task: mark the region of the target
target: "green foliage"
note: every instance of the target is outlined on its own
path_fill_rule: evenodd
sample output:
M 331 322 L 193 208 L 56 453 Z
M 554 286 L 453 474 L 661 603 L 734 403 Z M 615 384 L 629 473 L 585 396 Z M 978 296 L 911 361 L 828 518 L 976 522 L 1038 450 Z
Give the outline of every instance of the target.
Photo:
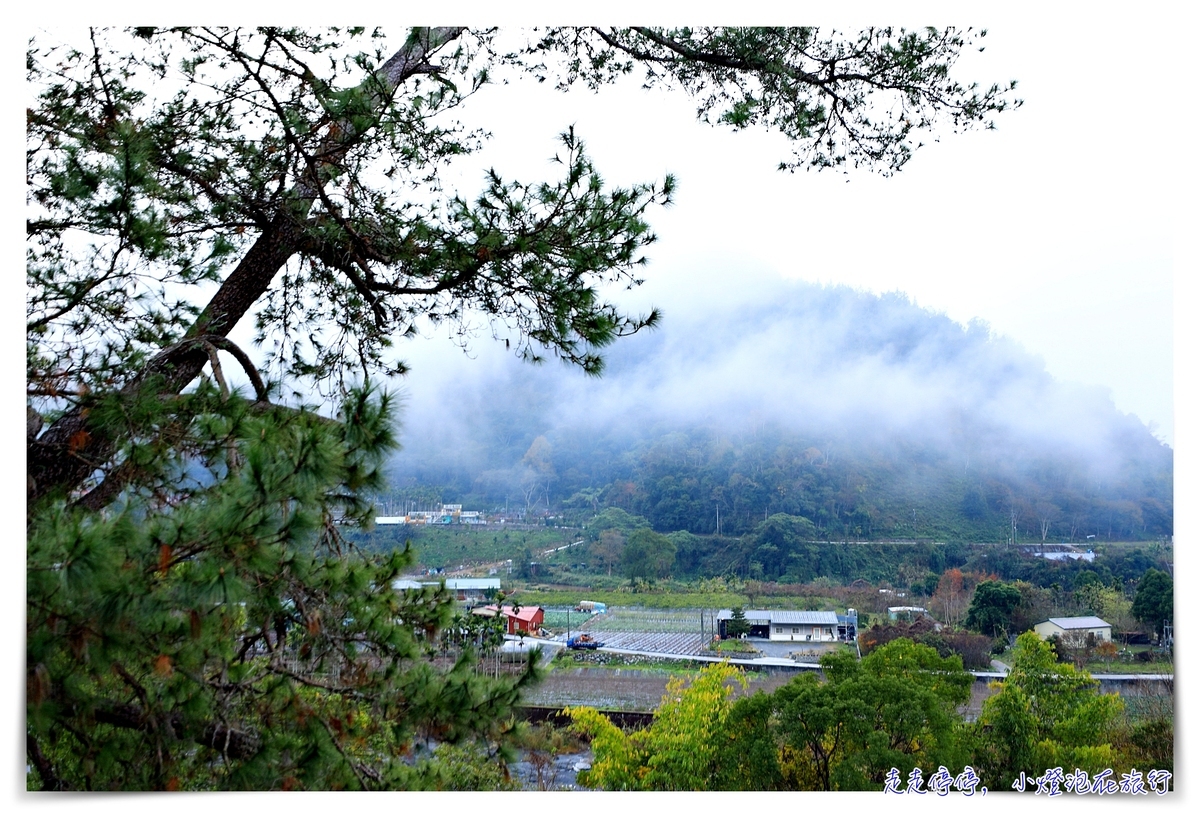
M 1007 788 L 1022 772 L 1039 774 L 1060 765 L 1064 770 L 1078 768 L 1093 774 L 1114 766 L 1116 759 L 1110 736 L 1123 707 L 1118 694 L 1098 694 L 1098 683 L 1089 675 L 1068 664 L 1058 663 L 1051 646 L 1029 631 L 1018 637 L 1012 668 L 997 693 L 986 700 L 974 732 L 973 766 L 989 788 Z
M 750 630 L 750 626 L 745 614 L 744 609 L 740 606 L 735 606 L 731 612 L 731 617 L 726 626 L 726 632 L 729 637 L 733 639 L 739 639 L 747 635 Z
M 724 740 L 725 722 L 732 709 L 731 688 L 746 685 L 745 674 L 724 662 L 708 666 L 690 681 L 682 677 L 673 677 L 668 684 L 666 694 L 649 727 L 626 735 L 593 708 L 567 708 L 576 728 L 590 737 L 594 759 L 592 769 L 580 778 L 583 784 L 607 790 L 674 790 L 693 791 L 713 789 L 716 782 L 714 772 L 723 763 L 726 750 Z
M 828 654 L 820 661 L 828 679 L 823 685 L 813 675 L 803 674 L 774 693 L 778 715 L 777 731 L 784 744 L 784 773 L 790 788 L 828 790 L 882 789 L 885 772 L 892 767 L 934 769 L 943 764 L 950 768 L 961 766 L 963 756 L 955 732 L 960 721 L 955 708 L 968 700 L 972 681 L 957 657 L 943 659 L 931 648 L 915 644 L 907 639 L 896 639 L 865 657 L 860 663 L 847 652 Z
M 449 670 L 436 670 L 422 659 L 430 636 L 447 626 L 451 601 L 437 589 L 396 595 L 390 584 L 411 561 L 407 551 L 373 559 L 344 551 L 334 520 L 370 514 L 354 493 L 378 486 L 381 460 L 393 444 L 389 402 L 366 391 L 350 394 L 337 424 L 308 411 L 250 411 L 247 404 L 201 387 L 187 398 L 194 445 L 142 475 L 143 490 L 124 492 L 119 503 L 100 515 L 56 501 L 31 508 L 28 538 L 26 662 L 29 674 L 27 725 L 30 756 L 42 786 L 52 789 L 125 789 L 408 788 L 432 785 L 431 770 L 409 761 L 409 749 L 426 738 L 500 740 L 499 724 L 536 676 L 534 669 L 502 681 L 478 676 L 469 651 Z
M 632 581 L 639 578 L 653 580 L 668 577 L 675 558 L 675 545 L 669 538 L 648 528 L 639 528 L 629 535 L 622 553 L 621 562 L 623 572 Z
M 967 612 L 965 625 L 987 636 L 996 637 L 1007 633 L 1012 621 L 1012 615 L 1021 601 L 1021 593 L 1017 588 L 1010 584 L 994 580 L 986 580 L 977 585 Z
M 1115 631 L 1128 630 L 1130 624 L 1131 603 L 1120 589 L 1106 586 L 1096 583 L 1091 583 L 1075 591 L 1074 595 L 1078 610 L 1081 614 L 1098 616 L 1114 626 Z
M 717 766 L 712 778 L 711 789 L 721 790 L 769 791 L 782 789 L 783 781 L 779 763 L 779 746 L 772 727 L 774 713 L 772 696 L 761 693 L 736 699 L 721 725 L 719 740 L 721 749 Z
M 1126 726 L 1117 743 L 1117 749 L 1121 758 L 1116 769 L 1163 770 L 1174 773 L 1174 718 L 1158 717 L 1135 722 Z
M 1156 634 L 1161 633 L 1164 621 L 1169 622 L 1173 621 L 1173 582 L 1171 576 L 1161 571 L 1152 568 L 1147 570 L 1139 582 L 1130 613 L 1138 620 L 1144 623 Z
M 957 740 L 957 707 L 968 700 L 972 678 L 957 659 L 940 659 L 934 651 L 902 638 L 882 648 L 860 662 L 849 652 L 830 653 L 821 662 L 829 680 L 823 684 L 814 674 L 801 674 L 773 694 L 760 693 L 730 702 L 726 679 L 742 679 L 740 672 L 720 663 L 705 670 L 688 685 L 674 678 L 650 727 L 625 735 L 591 708 L 571 710 L 576 725 L 592 738 L 595 763 L 586 783 L 606 789 L 755 789 L 882 789 L 884 773 L 893 766 L 905 769 L 961 766 L 967 759 Z
M 623 534 L 628 535 L 639 529 L 651 527 L 649 523 L 644 517 L 630 514 L 622 509 L 615 507 L 610 507 L 604 509 L 588 523 L 587 528 L 590 537 L 594 540 L 599 538 L 602 532 L 609 530 L 615 530 Z
M 507 767 L 502 759 L 489 752 L 488 748 L 476 744 L 464 743 L 459 745 L 441 744 L 434 751 L 434 763 L 429 767 L 437 772 L 433 789 L 452 791 L 499 791 L 519 789 L 519 784 L 510 777 Z

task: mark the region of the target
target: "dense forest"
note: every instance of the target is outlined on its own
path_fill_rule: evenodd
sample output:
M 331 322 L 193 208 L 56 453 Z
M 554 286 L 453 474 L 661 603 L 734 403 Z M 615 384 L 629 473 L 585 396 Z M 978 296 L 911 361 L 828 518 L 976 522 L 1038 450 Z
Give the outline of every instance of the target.
M 722 314 L 682 314 L 652 335 L 634 337 L 613 351 L 605 377 L 589 379 L 556 367 L 533 368 L 501 358 L 442 364 L 460 375 L 445 378 L 407 412 L 401 453 L 391 464 L 391 503 L 425 508 L 444 501 L 520 516 L 564 514 L 581 522 L 603 507 L 614 507 L 645 517 L 655 530 L 740 536 L 777 513 L 809 519 L 819 540 L 929 539 L 991 542 L 1075 542 L 1164 538 L 1173 534 L 1173 451 L 1136 417 L 1120 413 L 1104 391 L 1058 382 L 1047 374 L 1042 361 L 978 324 L 964 326 L 914 305 L 904 297 L 793 283 L 770 295 L 749 295 Z

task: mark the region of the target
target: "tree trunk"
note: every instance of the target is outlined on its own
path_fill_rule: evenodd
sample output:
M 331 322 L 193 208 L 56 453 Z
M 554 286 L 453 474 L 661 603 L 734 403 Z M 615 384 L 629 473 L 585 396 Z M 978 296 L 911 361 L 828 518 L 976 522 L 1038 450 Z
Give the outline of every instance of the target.
M 122 396 L 134 400 L 147 382 L 156 382 L 159 394 L 178 394 L 200 374 L 209 357 L 201 345 L 186 343 L 204 336 L 225 337 L 269 288 L 275 276 L 297 251 L 303 231 L 302 225 L 333 169 L 365 134 L 347 123 L 330 132 L 334 134 L 321 151 L 322 165 L 311 167 L 295 185 L 273 219 L 224 282 L 181 341 L 161 351 L 144 370 L 121 390 Z M 37 439 L 27 444 L 27 502 L 29 506 L 55 492 L 70 493 L 106 464 L 119 448 L 120 442 L 111 432 L 90 421 L 86 404 L 66 412 Z M 381 84 L 376 104 L 385 106 L 398 86 L 414 75 L 433 71 L 426 59 L 437 49 L 461 35 L 463 28 L 439 28 L 418 31 L 377 71 L 375 80 Z

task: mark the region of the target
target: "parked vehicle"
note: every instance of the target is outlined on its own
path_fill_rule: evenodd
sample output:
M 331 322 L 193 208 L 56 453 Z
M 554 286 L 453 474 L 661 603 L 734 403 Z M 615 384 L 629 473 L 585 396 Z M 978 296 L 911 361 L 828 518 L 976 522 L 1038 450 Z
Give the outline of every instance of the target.
M 569 638 L 566 644 L 568 648 L 573 650 L 584 649 L 596 649 L 603 646 L 604 643 L 594 639 L 588 634 L 582 634 Z

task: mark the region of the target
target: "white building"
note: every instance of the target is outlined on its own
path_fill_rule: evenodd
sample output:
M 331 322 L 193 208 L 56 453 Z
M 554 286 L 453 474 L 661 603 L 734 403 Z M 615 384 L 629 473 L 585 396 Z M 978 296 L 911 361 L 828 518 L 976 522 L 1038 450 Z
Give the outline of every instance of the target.
M 1085 644 L 1090 635 L 1097 641 L 1111 641 L 1111 625 L 1098 617 L 1094 616 L 1082 616 L 1080 617 L 1067 617 L 1051 618 L 1034 626 L 1034 631 L 1044 640 L 1056 635 L 1068 644 Z
M 493 598 L 501 588 L 500 578 L 445 578 L 447 579 L 427 580 L 399 579 L 393 581 L 392 586 L 396 591 L 415 589 L 423 587 L 436 587 L 444 582 L 446 589 L 455 593 L 456 598 L 460 601 L 476 601 Z
M 749 637 L 764 638 L 774 641 L 829 642 L 855 639 L 856 617 L 839 617 L 834 611 L 799 611 L 753 610 L 743 611 L 750 626 Z M 722 638 L 726 638 L 728 621 L 732 618 L 732 610 L 724 609 L 717 613 L 717 632 Z

